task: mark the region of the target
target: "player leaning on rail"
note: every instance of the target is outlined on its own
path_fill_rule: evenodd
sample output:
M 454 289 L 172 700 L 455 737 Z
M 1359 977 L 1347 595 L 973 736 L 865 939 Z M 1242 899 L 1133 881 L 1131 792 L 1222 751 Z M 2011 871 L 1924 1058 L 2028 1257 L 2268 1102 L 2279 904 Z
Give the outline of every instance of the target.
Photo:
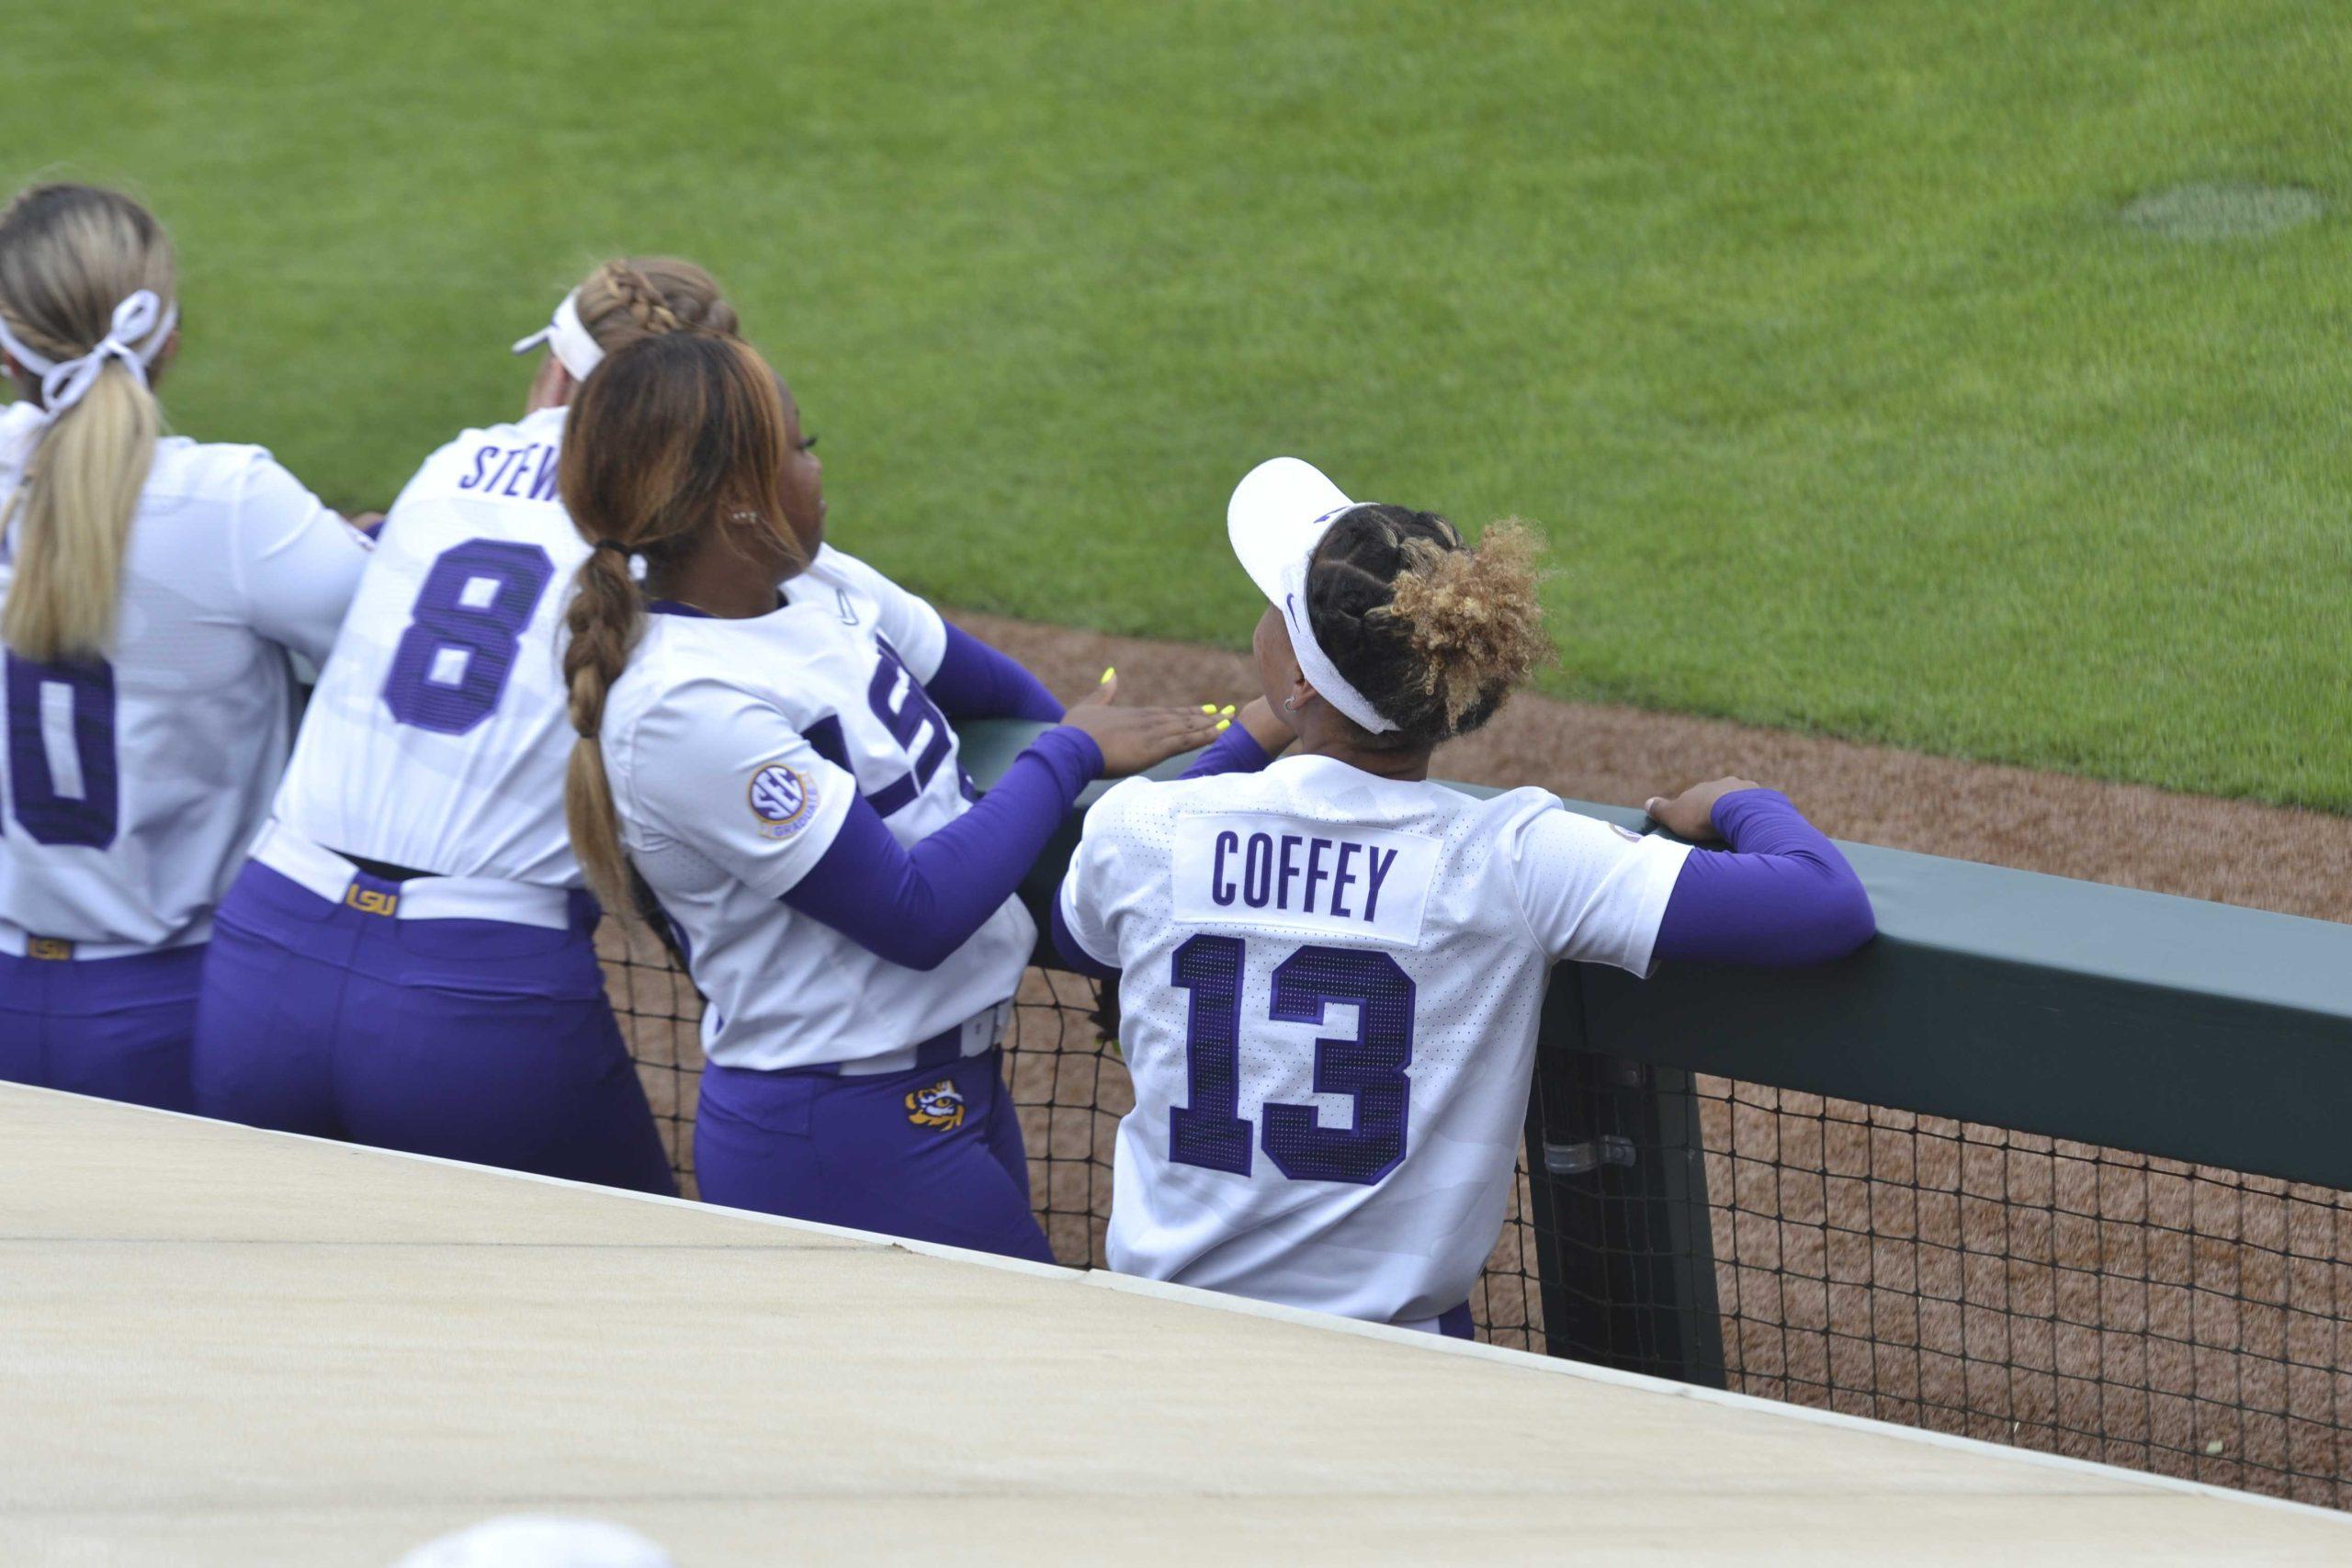
M 0 1078 L 177 1109 L 189 1105 L 188 1055 L 201 966 L 218 901 L 262 817 L 292 728 L 292 653 L 323 660 L 367 560 L 364 539 L 261 448 L 164 436 L 153 390 L 178 344 L 175 254 L 161 224 L 129 197 L 78 185 L 49 185 L 24 191 L 0 216 L 0 356 L 17 397 L 0 415 L 0 631 L 6 635 L 5 746 L 0 746 Z
M 198 1106 L 211 1115 L 666 1193 L 670 1167 L 609 1004 L 592 940 L 597 914 L 563 822 L 562 779 L 570 731 L 560 631 L 570 582 L 590 550 L 560 504 L 556 479 L 569 405 L 619 347 L 672 332 L 734 333 L 738 318 L 709 274 L 687 262 L 660 258 L 604 263 L 558 305 L 551 325 L 515 348 L 549 347 L 520 422 L 468 432 L 432 457 L 401 493 L 309 713 L 270 826 L 221 912 L 222 937 L 209 963 L 195 1057 Z M 821 543 L 821 468 L 792 410 L 781 458 L 786 502 L 814 550 L 797 591 L 885 635 L 940 703 L 973 716 L 1059 718 L 1061 706 L 1018 665 L 944 624 L 935 610 L 867 566 Z
M 641 337 L 690 327 L 734 331 L 737 318 L 713 277 L 689 262 L 656 258 L 603 263 L 558 304 L 552 326 L 515 345 L 517 354 L 548 344 L 520 420 L 468 430 L 430 456 L 397 498 L 306 716 L 269 821 L 223 903 L 198 1012 L 193 1066 L 198 1110 L 221 1119 L 664 1193 L 673 1190 L 668 1158 L 606 996 L 592 938 L 598 915 L 569 844 L 560 805 L 568 727 L 559 660 L 562 585 L 586 553 L 555 496 L 555 469 L 567 404 L 607 352 Z
M 1081 705 L 1025 750 L 993 790 L 976 801 L 941 705 L 947 687 L 916 678 L 938 646 L 898 647 L 903 633 L 868 597 L 822 572 L 821 518 L 792 405 L 771 369 L 741 342 L 698 333 L 650 338 L 612 354 L 571 405 L 557 479 L 566 509 L 593 550 L 578 570 L 564 662 L 576 735 L 566 794 L 572 841 L 594 887 L 622 908 L 632 866 L 650 889 L 707 1002 L 695 1156 L 703 1196 L 721 1203 L 1051 1260 L 1033 1214 L 1019 1124 L 1000 1075 L 999 1043 L 1035 934 L 1013 891 L 1086 783 L 1102 773 L 1132 772 L 1209 739 L 1216 721 L 1196 711 Z
M 1231 498 L 1228 532 L 1244 568 L 1270 602 L 1253 641 L 1265 697 L 1179 782 L 1124 784 L 1093 807 L 1056 907 L 1056 941 L 1074 965 L 1119 983 L 1123 1043 L 1136 1101 L 1118 1130 L 1108 1252 L 1114 1269 L 1376 1321 L 1469 1335 L 1468 1295 L 1504 1224 L 1522 1131 L 1545 977 L 1557 960 L 1607 963 L 1643 975 L 1660 958 L 1792 965 L 1842 957 L 1873 934 L 1869 899 L 1842 856 L 1779 793 L 1727 778 L 1649 805 L 1653 817 L 1686 838 L 1724 837 L 1734 852 L 1707 852 L 1569 813 L 1553 795 L 1527 787 L 1482 800 L 1428 779 L 1433 747 L 1482 725 L 1545 654 L 1530 535 L 1499 524 L 1474 551 L 1442 518 L 1396 506 L 1354 503 L 1308 464 L 1278 457 L 1247 475 Z

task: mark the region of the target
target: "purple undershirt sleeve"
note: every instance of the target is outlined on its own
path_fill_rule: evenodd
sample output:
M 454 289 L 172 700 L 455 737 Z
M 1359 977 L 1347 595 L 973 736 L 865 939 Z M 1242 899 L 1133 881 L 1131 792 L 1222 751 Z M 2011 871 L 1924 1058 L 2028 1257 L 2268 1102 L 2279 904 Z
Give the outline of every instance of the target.
M 945 649 L 938 669 L 923 687 L 935 704 L 951 718 L 1019 718 L 1058 725 L 1065 716 L 1064 707 L 1031 672 L 1014 660 L 950 624 L 945 626 Z
M 1241 723 L 1235 722 L 1211 743 L 1179 777 L 1184 780 L 1226 773 L 1261 772 L 1273 760 Z
M 1015 759 L 1000 782 L 969 811 L 910 848 L 901 846 L 869 804 L 855 800 L 831 847 L 781 901 L 796 911 L 821 921 L 890 963 L 918 970 L 934 969 L 973 936 L 1019 885 L 1088 784 L 1101 773 L 1104 760 L 1091 737 L 1064 726 L 1044 733 Z
M 1828 962 L 1851 953 L 1875 935 L 1875 919 L 1867 893 L 1843 855 L 1778 791 L 1757 788 L 1725 796 L 1714 807 L 1714 823 L 1731 851 L 1692 850 L 1671 891 L 1653 951 L 1657 958 L 1770 966 L 1793 966 Z

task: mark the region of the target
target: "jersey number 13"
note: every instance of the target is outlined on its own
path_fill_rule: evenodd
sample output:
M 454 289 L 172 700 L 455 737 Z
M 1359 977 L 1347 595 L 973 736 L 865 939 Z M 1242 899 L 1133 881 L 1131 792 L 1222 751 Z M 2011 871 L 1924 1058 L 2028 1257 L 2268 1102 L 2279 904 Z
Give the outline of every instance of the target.
M 1190 997 L 1186 1037 L 1189 1104 L 1170 1110 L 1170 1156 L 1177 1162 L 1247 1177 L 1257 1142 L 1286 1179 L 1371 1185 L 1384 1179 L 1406 1153 L 1414 1024 L 1415 982 L 1384 952 L 1308 944 L 1292 951 L 1273 969 L 1270 1017 L 1276 1021 L 1321 1026 L 1331 1004 L 1353 1005 L 1357 1012 L 1354 1037 L 1316 1040 L 1312 1085 L 1317 1094 L 1351 1096 L 1354 1102 L 1353 1128 L 1325 1128 L 1314 1105 L 1268 1101 L 1261 1106 L 1262 1132 L 1239 1114 L 1242 981 L 1249 957 L 1248 944 L 1240 938 L 1203 934 L 1188 939 L 1172 956 L 1172 984 Z

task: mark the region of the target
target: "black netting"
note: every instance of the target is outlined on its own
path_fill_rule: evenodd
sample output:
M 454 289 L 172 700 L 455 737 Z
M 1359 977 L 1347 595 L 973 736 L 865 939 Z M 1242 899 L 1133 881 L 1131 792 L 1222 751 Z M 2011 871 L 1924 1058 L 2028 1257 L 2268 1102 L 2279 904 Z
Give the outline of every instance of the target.
M 1836 1100 L 1548 1054 L 1530 1131 L 1538 1168 L 1522 1165 L 1510 1218 L 1472 1303 L 1481 1338 L 1841 1411 L 2331 1505 L 2352 1506 L 2352 1201 L 2341 1193 Z M 1132 1102 L 1125 1067 L 1100 1037 L 1091 982 L 1033 968 L 1021 988 L 1005 1062 L 1028 1145 L 1034 1201 L 1057 1258 L 1078 1268 L 1102 1264 L 1115 1124 Z M 700 1065 L 696 993 L 649 938 L 628 942 L 608 928 L 603 946 L 612 994 L 687 1194 L 694 1192 L 689 1135 Z
M 1133 1104 L 1127 1071 L 1094 1021 L 1100 1000 L 1094 984 L 1074 975 L 1033 967 L 1023 978 L 1005 1053 L 1006 1073 L 1021 1112 L 1035 1211 L 1058 1259 L 1075 1267 L 1101 1267 L 1111 1197 L 1112 1159 L 1117 1122 Z M 690 1133 L 702 1060 L 698 1045 L 701 1000 L 650 933 L 626 933 L 608 921 L 599 940 L 610 992 L 685 1196 L 695 1195 Z M 1483 1337 L 1520 1348 L 1544 1349 L 1532 1231 L 1525 1222 L 1526 1180 L 1522 1169 L 1519 1201 L 1472 1306 Z
M 1565 1064 L 1545 1076 L 1552 1127 L 1566 1120 L 1578 1153 L 1613 1137 L 1611 1158 L 1553 1184 L 1576 1195 L 1556 1204 L 1563 1352 L 1810 1405 L 2331 1506 L 2352 1506 L 2352 1201 L 2345 1193 L 1883 1107 L 1616 1063 L 1615 1094 L 1563 1104 L 1555 1079 L 1590 1079 Z M 1624 1295 L 1596 1301 L 1582 1286 L 1596 1278 L 1630 1282 Z M 1692 1170 L 1697 1179 L 1660 1182 L 1658 1170 Z

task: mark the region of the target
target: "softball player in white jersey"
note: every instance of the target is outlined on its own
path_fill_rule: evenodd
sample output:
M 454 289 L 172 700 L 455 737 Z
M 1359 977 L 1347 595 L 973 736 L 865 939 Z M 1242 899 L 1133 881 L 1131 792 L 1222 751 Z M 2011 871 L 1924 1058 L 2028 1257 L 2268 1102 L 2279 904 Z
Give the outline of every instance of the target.
M 1555 961 L 1600 962 L 1644 975 L 1664 956 L 1778 964 L 1821 962 L 1856 948 L 1874 929 L 1867 898 L 1839 853 L 1775 793 L 1725 779 L 1651 810 L 1689 837 L 1719 829 L 1738 853 L 1698 851 L 1578 817 L 1536 788 L 1479 799 L 1428 779 L 1433 746 L 1482 724 L 1544 653 L 1530 535 L 1500 525 L 1475 552 L 1434 514 L 1353 502 L 1306 463 L 1276 458 L 1238 487 L 1227 517 L 1236 553 L 1270 603 L 1254 641 L 1267 699 L 1182 782 L 1123 784 L 1093 807 L 1057 906 L 1057 939 L 1073 963 L 1119 981 L 1123 1043 L 1137 1100 L 1118 1131 L 1108 1250 L 1114 1269 L 1350 1315 L 1468 1335 L 1468 1294 L 1503 1224 L 1524 1119 L 1545 979 Z M 1269 763 L 1288 737 L 1267 722 L 1279 710 L 1296 734 L 1297 750 Z
M 365 540 L 261 449 L 164 436 L 152 387 L 177 344 L 173 248 L 158 221 L 128 197 L 86 186 L 51 184 L 21 193 L 0 217 L 0 351 L 18 398 L 0 417 L 0 592 L 6 595 L 5 746 L 0 748 L 0 1077 L 184 1110 L 189 1104 L 188 1052 L 201 959 L 219 901 L 263 815 L 291 738 L 293 686 L 288 653 L 323 660 L 367 558 Z
M 695 1152 L 703 1195 L 713 1201 L 1050 1260 L 1031 1210 L 1020 1130 L 1000 1077 L 998 1043 L 1035 934 L 1013 891 L 1083 785 L 1105 770 L 1136 770 L 1209 738 L 1216 720 L 1199 712 L 1081 706 L 1030 747 L 988 795 L 976 801 L 947 719 L 880 604 L 808 567 L 816 500 L 793 409 L 759 357 L 741 343 L 683 334 L 643 341 L 614 354 L 572 405 L 559 481 L 568 511 L 595 548 L 579 572 L 565 659 L 577 734 L 567 797 L 572 839 L 593 884 L 616 897 L 633 869 L 650 887 L 707 1003 Z
M 223 1119 L 642 1190 L 673 1191 L 669 1162 L 606 996 L 592 938 L 598 915 L 570 848 L 560 809 L 568 737 L 559 646 L 564 585 L 587 553 L 557 499 L 555 477 L 567 401 L 609 349 L 673 329 L 734 331 L 737 318 L 707 272 L 683 261 L 647 259 L 603 264 L 559 305 L 552 325 L 515 347 L 550 346 L 520 421 L 468 431 L 430 457 L 400 494 L 307 712 L 269 822 L 222 908 L 199 1010 L 193 1067 L 198 1109 Z

